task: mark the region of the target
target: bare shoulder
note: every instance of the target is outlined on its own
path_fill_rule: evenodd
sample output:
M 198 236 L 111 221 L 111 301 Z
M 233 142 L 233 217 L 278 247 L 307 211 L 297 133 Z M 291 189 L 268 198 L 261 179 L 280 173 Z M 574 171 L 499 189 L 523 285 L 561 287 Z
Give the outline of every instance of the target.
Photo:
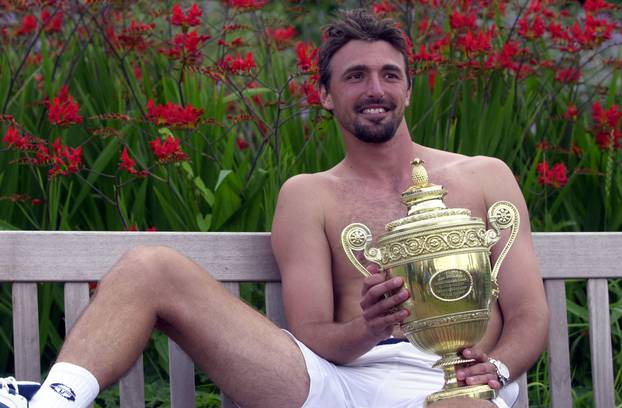
M 277 206 L 277 212 L 281 206 L 286 205 L 296 204 L 296 209 L 300 209 L 300 206 L 313 208 L 317 208 L 322 198 L 329 194 L 330 186 L 329 177 L 326 172 L 308 174 L 306 173 L 297 175 L 290 178 L 282 185 L 279 194 Z
M 485 156 L 473 156 L 473 157 L 458 155 L 455 160 L 448 163 L 452 168 L 452 173 L 456 174 L 458 178 L 464 179 L 468 178 L 472 182 L 480 186 L 484 194 L 485 201 L 503 199 L 503 196 L 508 195 L 507 199 L 515 195 L 520 192 L 515 176 L 507 164 L 503 161 L 497 158 Z
M 330 183 L 325 172 L 321 173 L 307 174 L 300 174 L 292 177 L 285 182 L 282 186 L 279 193 L 272 226 L 273 240 L 282 236 L 289 237 L 293 225 L 297 225 L 307 231 L 324 229 L 324 219 L 326 200 L 330 195 Z

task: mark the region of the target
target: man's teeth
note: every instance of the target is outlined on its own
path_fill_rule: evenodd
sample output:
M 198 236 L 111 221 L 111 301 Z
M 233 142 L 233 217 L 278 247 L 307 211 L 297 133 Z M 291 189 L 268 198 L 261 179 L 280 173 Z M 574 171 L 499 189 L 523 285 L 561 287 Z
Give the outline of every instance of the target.
M 371 114 L 380 113 L 384 113 L 385 111 L 385 109 L 383 108 L 368 108 L 363 110 L 364 113 L 373 113 Z

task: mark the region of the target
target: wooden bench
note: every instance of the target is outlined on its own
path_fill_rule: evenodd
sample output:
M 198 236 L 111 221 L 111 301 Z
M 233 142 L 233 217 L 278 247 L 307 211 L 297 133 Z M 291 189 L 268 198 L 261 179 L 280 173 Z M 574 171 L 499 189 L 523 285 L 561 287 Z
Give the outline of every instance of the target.
M 266 282 L 266 308 L 268 317 L 281 327 L 285 326 L 279 274 L 270 249 L 269 233 L 127 233 L 105 232 L 42 232 L 0 231 L 0 282 L 12 282 L 15 359 L 15 376 L 23 380 L 40 380 L 37 282 L 63 282 L 67 331 L 72 326 L 89 300 L 88 282 L 99 280 L 123 253 L 136 245 L 165 245 L 175 248 L 198 262 L 233 293 L 239 295 L 239 282 Z M 622 277 L 622 233 L 534 233 L 534 239 L 544 279 L 551 316 L 549 339 L 549 383 L 553 407 L 572 407 L 565 285 L 566 279 L 587 279 L 590 326 L 589 330 L 594 398 L 596 408 L 614 407 L 613 368 L 607 279 Z M 194 364 L 174 342 L 169 341 L 171 407 L 185 408 L 194 406 Z M 144 407 L 144 383 L 141 358 L 120 382 L 120 403 L 123 408 Z M 524 376 L 520 379 L 521 391 L 518 407 L 527 407 L 526 381 Z M 225 397 L 221 406 L 232 407 L 233 403 Z

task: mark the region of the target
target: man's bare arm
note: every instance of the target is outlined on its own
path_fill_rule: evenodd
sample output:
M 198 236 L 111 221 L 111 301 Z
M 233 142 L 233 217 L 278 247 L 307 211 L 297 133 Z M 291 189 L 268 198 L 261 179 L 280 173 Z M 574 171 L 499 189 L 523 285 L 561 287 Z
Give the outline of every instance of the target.
M 365 310 L 365 314 L 346 322 L 335 322 L 332 279 L 331 252 L 324 228 L 324 218 L 322 194 L 326 193 L 318 183 L 322 182 L 317 175 L 301 175 L 288 180 L 283 186 L 280 192 L 272 228 L 272 245 L 282 278 L 284 302 L 289 328 L 296 337 L 321 356 L 336 363 L 346 363 L 365 353 L 381 340 L 388 336 L 394 324 L 406 317 L 406 312 L 401 311 L 387 315 L 387 311 L 402 301 L 400 292 L 388 299 L 384 299 L 384 293 L 401 287 L 403 283 L 400 279 L 386 281 L 379 275 L 366 279 L 360 304 Z
M 501 161 L 488 158 L 476 158 L 482 161 L 483 185 L 487 209 L 496 201 L 503 200 L 510 201 L 518 208 L 521 220 L 517 238 L 502 264 L 498 278 L 500 289 L 499 303 L 503 318 L 503 329 L 499 340 L 489 354 L 508 365 L 512 381 L 532 366 L 544 349 L 548 333 L 548 310 L 542 281 L 531 237 L 530 221 L 525 201 L 510 169 Z M 467 383 L 487 383 L 486 379 L 495 378 L 491 364 L 478 364 L 464 370 Z M 508 238 L 510 232 L 504 231 L 500 240 L 492 249 L 491 263 L 496 261 Z M 488 358 L 476 352 L 475 358 Z

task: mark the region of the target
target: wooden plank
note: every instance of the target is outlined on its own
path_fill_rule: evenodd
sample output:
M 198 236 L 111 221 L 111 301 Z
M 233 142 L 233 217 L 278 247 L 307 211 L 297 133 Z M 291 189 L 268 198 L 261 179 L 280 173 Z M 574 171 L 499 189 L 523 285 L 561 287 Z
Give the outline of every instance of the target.
M 144 382 L 143 359 L 142 354 L 139 358 L 127 373 L 121 378 L 119 383 L 120 399 L 120 404 L 121 408 L 144 408 L 145 404 L 144 391 Z
M 217 279 L 225 281 L 279 281 L 279 274 L 270 249 L 270 233 L 187 233 L 109 232 L 1 231 L 0 236 L 0 281 L 90 281 L 99 280 L 127 249 L 140 245 L 165 245 L 178 249 L 207 269 Z M 601 233 L 533 233 L 535 248 L 544 278 L 582 278 L 593 277 L 600 278 L 621 276 L 614 267 L 619 263 L 619 253 L 614 249 L 622 247 L 622 232 Z M 58 274 L 57 270 L 63 270 L 63 274 Z
M 38 306 L 38 292 L 36 283 L 14 283 L 12 287 L 13 329 L 13 339 L 15 359 L 15 376 L 18 380 L 41 381 L 41 375 L 39 345 Z
M 168 344 L 169 364 L 170 386 L 171 404 L 172 408 L 187 408 L 195 406 L 195 389 L 194 364 L 191 359 L 173 340 L 169 339 Z
M 559 279 L 578 278 L 603 278 L 622 277 L 619 267 L 620 262 L 620 254 L 619 250 L 622 246 L 622 233 L 616 232 L 600 232 L 596 233 L 534 233 L 533 237 L 536 253 L 538 257 L 543 277 Z
M 588 295 L 590 346 L 591 352 L 593 388 L 595 408 L 607 408 L 615 406 L 614 395 L 612 354 L 610 323 L 609 304 L 608 283 L 606 279 L 590 279 L 588 282 Z
M 512 408 L 529 408 L 528 395 L 528 391 L 527 376 L 524 372 L 516 381 L 519 386 L 519 394 L 517 399 Z
M 69 282 L 64 284 L 64 293 L 65 327 L 66 333 L 67 335 L 81 314 L 88 304 L 90 300 L 88 283 L 77 283 Z
M 267 317 L 279 327 L 283 328 L 287 328 L 287 324 L 284 309 L 281 288 L 281 283 L 267 283 L 265 295 L 266 299 L 266 307 Z
M 572 406 L 571 382 L 569 352 L 567 315 L 565 281 L 563 280 L 545 280 L 545 287 L 550 314 L 548 345 L 548 370 L 552 408 L 564 408 Z
M 60 281 L 98 281 L 128 249 L 141 245 L 163 245 L 175 248 L 192 259 L 206 269 L 217 279 L 223 281 L 278 281 L 280 278 L 271 249 L 269 233 L 187 233 L 109 232 L 1 231 L 0 236 L 0 281 Z

